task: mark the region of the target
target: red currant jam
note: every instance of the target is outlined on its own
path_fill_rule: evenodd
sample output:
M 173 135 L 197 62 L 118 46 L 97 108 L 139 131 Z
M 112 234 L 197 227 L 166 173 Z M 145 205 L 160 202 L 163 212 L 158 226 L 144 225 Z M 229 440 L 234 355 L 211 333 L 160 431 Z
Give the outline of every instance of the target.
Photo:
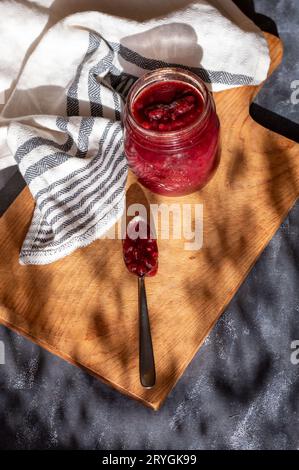
M 132 106 L 132 113 L 138 123 L 145 129 L 153 130 L 158 132 L 173 131 L 184 128 L 195 121 L 202 112 L 203 108 L 203 103 L 201 95 L 194 87 L 186 83 L 178 81 L 164 81 L 166 82 L 155 83 L 145 88 L 136 98 Z
M 156 239 L 153 239 L 151 235 L 149 226 L 145 222 L 139 221 L 135 222 L 133 219 L 128 226 L 126 237 L 123 241 L 123 252 L 124 260 L 128 270 L 132 273 L 138 276 L 153 276 L 157 273 L 158 267 L 158 248 Z
M 126 105 L 124 117 L 125 137 L 125 150 L 130 167 L 144 186 L 157 193 L 172 196 L 178 196 L 188 194 L 200 189 L 207 183 L 215 171 L 219 162 L 219 122 L 216 112 L 213 98 L 199 77 L 188 71 L 172 68 L 165 68 L 148 73 L 137 81 L 130 91 Z

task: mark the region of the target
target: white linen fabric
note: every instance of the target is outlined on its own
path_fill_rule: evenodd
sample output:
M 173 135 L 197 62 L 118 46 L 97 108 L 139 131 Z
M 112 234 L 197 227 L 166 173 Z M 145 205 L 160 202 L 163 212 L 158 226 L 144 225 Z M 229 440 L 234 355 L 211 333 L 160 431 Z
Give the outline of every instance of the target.
M 0 169 L 16 162 L 36 202 L 32 222 L 20 253 L 20 263 L 25 264 L 46 264 L 59 259 L 99 238 L 120 218 L 125 206 L 125 186 L 127 174 L 127 162 L 124 154 L 121 118 L 126 95 L 136 78 L 151 70 L 170 65 L 189 69 L 202 78 L 213 92 L 244 85 L 257 85 L 266 78 L 269 65 L 269 55 L 266 41 L 257 27 L 237 9 L 230 0 L 209 2 L 201 0 L 156 18 L 139 21 L 95 11 L 79 12 L 61 19 L 45 30 L 46 8 L 29 20 L 18 2 L 5 1 L 5 14 L 0 15 L 0 27 L 6 16 L 13 17 L 10 9 L 18 8 L 18 16 L 11 23 L 16 26 L 12 35 L 10 28 L 0 28 L 0 44 L 5 43 L 4 64 L 0 66 L 0 96 L 4 96 L 0 121 Z M 33 31 L 26 33 L 26 42 L 15 63 L 14 57 L 27 21 L 29 30 L 34 25 Z M 31 40 L 37 42 L 30 53 L 25 50 Z M 9 89 L 7 100 L 4 94 Z

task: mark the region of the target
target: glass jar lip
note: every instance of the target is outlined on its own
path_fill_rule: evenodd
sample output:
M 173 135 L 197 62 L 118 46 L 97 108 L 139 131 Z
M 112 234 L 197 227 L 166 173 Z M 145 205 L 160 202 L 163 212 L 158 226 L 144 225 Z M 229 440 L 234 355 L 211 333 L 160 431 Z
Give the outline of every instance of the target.
M 132 87 L 129 92 L 126 103 L 127 118 L 134 127 L 134 129 L 143 134 L 144 137 L 150 137 L 165 140 L 176 137 L 179 138 L 189 135 L 197 128 L 203 126 L 210 111 L 211 95 L 202 79 L 194 73 L 186 69 L 177 67 L 164 67 L 146 73 L 137 80 Z M 163 132 L 147 129 L 141 126 L 134 117 L 132 111 L 132 104 L 137 94 L 141 92 L 146 87 L 158 81 L 167 81 L 169 75 L 172 75 L 172 80 L 185 81 L 198 89 L 202 96 L 204 106 L 203 111 L 194 122 L 181 129 L 171 131 Z M 173 78 L 173 74 L 178 77 Z M 194 85 L 190 81 L 194 81 Z

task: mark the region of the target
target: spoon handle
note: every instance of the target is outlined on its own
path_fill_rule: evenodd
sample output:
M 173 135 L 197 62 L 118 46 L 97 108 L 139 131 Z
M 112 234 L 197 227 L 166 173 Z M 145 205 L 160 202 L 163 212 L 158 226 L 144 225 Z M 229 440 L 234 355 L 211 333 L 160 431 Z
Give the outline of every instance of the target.
M 140 380 L 143 387 L 150 388 L 154 386 L 156 377 L 153 350 L 149 320 L 147 303 L 145 286 L 144 277 L 138 277 L 138 289 L 139 311 L 139 362 Z

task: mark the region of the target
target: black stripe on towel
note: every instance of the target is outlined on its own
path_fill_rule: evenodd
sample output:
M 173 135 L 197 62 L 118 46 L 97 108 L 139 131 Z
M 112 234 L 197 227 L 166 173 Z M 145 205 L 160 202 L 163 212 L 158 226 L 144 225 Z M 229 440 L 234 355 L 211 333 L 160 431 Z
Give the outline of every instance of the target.
M 243 74 L 235 74 L 222 71 L 215 71 L 209 70 L 199 67 L 194 67 L 173 63 L 168 63 L 161 60 L 147 58 L 132 50 L 118 43 L 109 42 L 109 45 L 125 60 L 130 63 L 135 65 L 144 70 L 150 71 L 165 67 L 177 67 L 186 69 L 198 75 L 204 82 L 209 84 L 214 83 L 229 85 L 248 85 L 253 82 L 254 78 Z

